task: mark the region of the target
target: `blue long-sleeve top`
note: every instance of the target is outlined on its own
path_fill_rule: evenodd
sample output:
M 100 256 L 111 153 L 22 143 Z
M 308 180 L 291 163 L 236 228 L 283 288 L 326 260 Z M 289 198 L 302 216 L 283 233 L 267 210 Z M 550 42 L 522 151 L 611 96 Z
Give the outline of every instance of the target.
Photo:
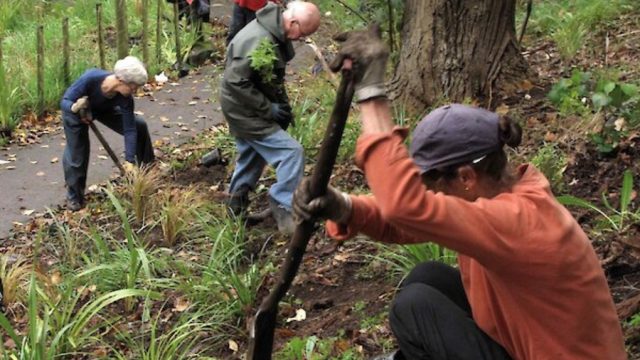
M 103 116 L 121 116 L 124 139 L 125 151 L 125 159 L 129 162 L 135 162 L 137 135 L 134 112 L 134 101 L 132 96 L 124 96 L 117 92 L 114 97 L 110 98 L 106 97 L 101 89 L 101 85 L 105 78 L 113 73 L 100 69 L 89 69 L 69 87 L 65 92 L 61 102 L 61 110 L 73 116 L 78 116 L 71 111 L 71 107 L 80 97 L 87 96 L 89 101 L 90 111 L 93 117 L 99 119 Z

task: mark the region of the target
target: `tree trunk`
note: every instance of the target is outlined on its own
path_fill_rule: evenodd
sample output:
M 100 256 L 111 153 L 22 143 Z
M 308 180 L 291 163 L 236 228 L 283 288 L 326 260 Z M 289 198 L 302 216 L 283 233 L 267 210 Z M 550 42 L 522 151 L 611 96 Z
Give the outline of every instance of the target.
M 392 98 L 399 98 L 412 107 L 421 110 L 442 98 L 457 102 L 471 98 L 485 100 L 489 103 L 497 92 L 512 90 L 526 75 L 528 67 L 520 52 L 515 29 L 515 0 L 406 0 L 402 33 L 402 47 L 397 68 L 390 86 L 390 94 Z

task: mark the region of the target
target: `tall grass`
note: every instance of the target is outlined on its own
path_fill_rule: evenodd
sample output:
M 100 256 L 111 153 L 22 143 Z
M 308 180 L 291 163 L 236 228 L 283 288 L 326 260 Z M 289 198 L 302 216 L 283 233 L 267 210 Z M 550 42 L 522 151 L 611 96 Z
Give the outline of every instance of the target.
M 585 44 L 589 36 L 598 26 L 605 25 L 614 20 L 622 14 L 637 9 L 637 0 L 545 0 L 534 3 L 532 12 L 528 27 L 527 33 L 534 33 L 551 37 L 556 43 L 563 58 L 568 59 L 577 53 Z M 518 16 L 522 18 L 523 13 Z
M 397 246 L 399 245 L 388 245 L 376 242 L 373 244 L 379 248 L 379 250 L 376 255 L 368 255 L 373 259 L 390 265 L 393 273 L 400 276 L 404 277 L 417 265 L 423 262 L 430 261 L 440 261 L 453 266 L 457 260 L 457 256 L 455 252 L 434 243 L 425 243 Z

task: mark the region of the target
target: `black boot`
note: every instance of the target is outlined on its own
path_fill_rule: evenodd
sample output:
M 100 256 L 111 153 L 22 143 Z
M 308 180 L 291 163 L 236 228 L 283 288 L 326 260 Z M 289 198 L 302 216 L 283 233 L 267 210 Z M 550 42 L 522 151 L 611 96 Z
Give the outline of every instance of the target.
M 231 194 L 227 202 L 227 207 L 230 214 L 234 216 L 243 216 L 246 212 L 250 203 L 249 198 L 250 187 L 243 185 L 238 190 Z
M 279 231 L 284 234 L 290 236 L 294 233 L 296 226 L 292 215 L 290 211 L 289 211 L 272 198 L 269 195 L 269 203 L 272 215 L 276 221 L 277 226 Z

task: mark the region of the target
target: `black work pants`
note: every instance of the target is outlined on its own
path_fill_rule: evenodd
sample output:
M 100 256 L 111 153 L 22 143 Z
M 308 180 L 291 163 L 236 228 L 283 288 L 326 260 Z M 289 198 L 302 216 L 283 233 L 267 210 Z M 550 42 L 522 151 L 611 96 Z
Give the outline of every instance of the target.
M 498 359 L 503 360 L 511 359 L 505 350 L 479 328 L 472 318 L 470 306 L 463 287 L 459 270 L 439 262 L 426 262 L 415 267 L 404 281 L 401 289 L 394 300 L 390 315 L 390 324 L 399 344 L 401 353 L 406 359 L 417 360 L 427 359 L 432 360 L 443 360 L 447 359 L 466 360 Z

